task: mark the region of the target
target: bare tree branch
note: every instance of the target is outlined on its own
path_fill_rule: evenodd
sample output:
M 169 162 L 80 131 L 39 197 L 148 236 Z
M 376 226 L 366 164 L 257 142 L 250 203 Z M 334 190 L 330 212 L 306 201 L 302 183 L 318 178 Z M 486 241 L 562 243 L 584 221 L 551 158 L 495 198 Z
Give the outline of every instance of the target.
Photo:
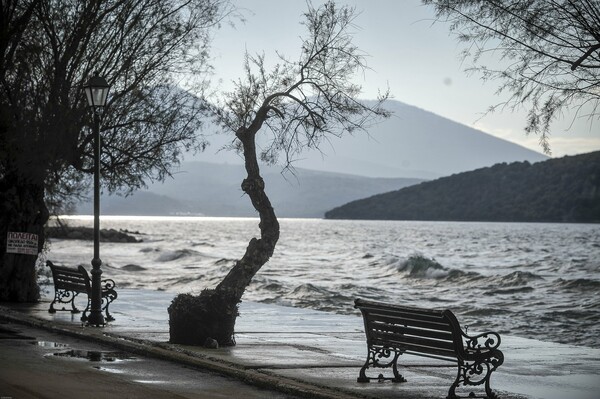
M 462 56 L 473 61 L 473 67 L 468 71 L 480 73 L 484 80 L 498 82 L 498 93 L 508 92 L 510 97 L 502 106 L 512 110 L 526 106 L 529 110 L 525 131 L 539 135 L 541 144 L 545 152 L 550 153 L 548 138 L 553 121 L 567 109 L 578 109 L 585 105 L 591 109 L 590 121 L 598 118 L 597 108 L 600 103 L 600 14 L 597 0 L 530 0 L 526 1 L 474 0 L 422 0 L 426 3 L 435 7 L 438 19 L 450 23 L 450 29 L 458 35 L 458 39 L 467 45 Z M 498 68 L 481 59 L 483 54 L 496 51 L 501 54 L 502 67 Z

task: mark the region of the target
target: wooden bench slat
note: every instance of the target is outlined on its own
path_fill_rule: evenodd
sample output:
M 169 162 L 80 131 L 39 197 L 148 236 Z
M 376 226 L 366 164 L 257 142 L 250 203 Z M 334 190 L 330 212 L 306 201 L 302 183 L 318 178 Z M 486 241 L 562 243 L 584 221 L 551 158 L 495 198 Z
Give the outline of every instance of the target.
M 72 275 L 58 274 L 55 279 L 60 282 L 60 281 L 64 281 L 71 282 L 71 281 L 78 282 L 84 282 L 87 280 L 80 274 L 76 275 Z
M 451 359 L 456 363 L 456 356 L 454 350 L 448 350 L 418 345 L 404 342 L 391 345 L 390 341 L 386 340 L 377 339 L 372 342 L 372 345 L 378 345 L 384 347 L 392 348 L 396 350 L 403 351 L 409 351 L 413 354 L 423 353 Z
M 404 343 L 401 345 L 396 346 L 397 349 L 409 352 L 412 354 L 418 355 L 420 353 L 451 359 L 452 361 L 456 363 L 456 356 L 454 351 L 417 345 L 415 344 Z M 376 341 L 375 342 L 376 345 L 385 346 L 384 344 Z
M 56 288 L 63 289 L 68 291 L 72 291 L 80 293 L 86 293 L 87 289 L 85 285 L 68 283 L 65 283 Z
M 73 278 L 76 279 L 83 279 L 83 277 L 79 271 L 77 270 L 67 270 L 69 271 L 63 270 L 53 270 L 53 275 L 55 278 L 62 279 L 69 279 Z
M 364 309 L 369 312 L 379 312 L 383 311 L 392 312 L 420 314 L 425 315 L 429 315 L 435 317 L 442 317 L 443 313 L 443 310 L 432 309 L 420 308 L 405 306 L 394 305 L 368 301 L 360 300 L 360 304 L 358 306 L 362 309 Z
M 383 320 L 401 320 L 405 319 L 419 321 L 434 323 L 440 323 L 446 325 L 449 323 L 440 316 L 422 315 L 410 313 L 396 313 L 396 314 L 380 312 L 372 312 L 368 314 L 372 319 L 379 318 Z
M 395 340 L 401 341 L 404 339 L 408 340 L 411 337 L 420 337 L 427 340 L 431 340 L 435 343 L 439 342 L 443 342 L 445 344 L 439 344 L 452 349 L 455 350 L 456 346 L 452 336 L 434 337 L 429 336 L 430 334 L 426 334 L 420 333 L 425 330 L 415 330 L 408 332 L 403 332 L 401 333 L 383 329 L 385 330 L 373 330 L 369 333 L 372 335 L 376 333 L 385 334 L 389 335 L 391 337 L 396 337 Z
M 443 323 L 440 321 L 434 322 L 418 320 L 406 318 L 401 319 L 384 316 L 373 317 L 372 313 L 365 316 L 369 325 L 379 322 L 386 323 L 394 325 L 402 325 L 414 327 L 425 328 L 431 330 L 439 331 L 452 332 L 452 328 L 447 322 Z
M 401 347 L 405 344 L 410 345 L 415 345 L 435 349 L 441 349 L 445 351 L 449 351 L 452 355 L 455 353 L 453 341 L 442 340 L 438 340 L 427 338 L 423 338 L 418 336 L 414 336 L 395 334 L 379 331 L 372 331 L 371 337 L 375 340 L 389 341 L 392 344 L 396 344 Z
M 60 276 L 79 277 L 81 277 L 80 273 L 71 271 L 68 272 L 66 271 L 59 270 L 57 274 Z
M 452 333 L 450 331 L 446 331 L 432 330 L 420 328 L 408 327 L 403 325 L 391 324 L 387 323 L 383 324 L 379 322 L 373 322 L 368 326 L 371 328 L 385 331 L 389 331 L 394 333 L 410 335 L 418 335 L 430 338 L 440 339 L 445 340 L 452 341 L 453 339 Z
M 78 287 L 85 290 L 86 286 L 84 282 L 79 281 L 67 280 L 56 281 L 55 286 L 58 288 L 68 287 L 72 287 L 76 288 Z
M 80 273 L 75 269 L 68 267 L 58 266 L 54 265 L 56 266 L 52 266 L 52 270 L 59 272 L 59 274 L 67 274 L 71 275 L 78 274 Z
M 388 316 L 394 318 L 398 317 L 403 318 L 409 318 L 417 320 L 430 321 L 443 321 L 443 312 L 435 311 L 437 312 L 417 312 L 412 309 L 405 310 L 395 309 L 386 309 L 368 308 L 364 308 L 365 311 L 374 316 Z
M 71 275 L 61 274 L 57 274 L 57 277 L 56 275 L 55 280 L 60 282 L 63 281 L 78 281 L 83 282 L 85 281 L 84 277 L 79 274 L 80 275 Z
M 60 276 L 55 279 L 55 286 L 58 288 L 64 288 L 71 287 L 75 289 L 81 289 L 85 290 L 86 288 L 86 282 L 80 275 L 79 278 L 65 278 L 61 276 Z

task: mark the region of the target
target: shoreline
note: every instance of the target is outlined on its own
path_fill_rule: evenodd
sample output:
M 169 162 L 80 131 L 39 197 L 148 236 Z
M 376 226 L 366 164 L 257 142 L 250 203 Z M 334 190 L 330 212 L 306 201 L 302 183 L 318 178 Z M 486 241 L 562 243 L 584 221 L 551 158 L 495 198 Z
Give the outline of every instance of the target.
M 358 310 L 353 314 L 317 309 L 309 307 L 295 306 L 286 304 L 267 302 L 268 301 L 244 300 L 239 304 L 245 303 L 257 306 L 264 306 L 301 311 L 314 312 L 323 313 L 329 315 L 333 318 L 339 317 L 346 318 L 354 318 L 360 321 L 361 327 L 363 322 L 361 314 Z M 557 345 L 562 345 L 575 348 L 594 350 L 600 351 L 600 346 L 580 345 L 550 340 L 544 340 L 526 336 L 501 333 L 502 336 L 509 336 L 516 339 L 524 340 L 528 340 Z M 117 288 L 117 291 L 123 289 L 150 293 L 154 293 L 161 296 L 166 295 L 171 295 L 174 297 L 182 292 L 159 289 L 153 289 L 142 287 L 127 287 L 121 289 Z M 40 284 L 40 292 L 47 294 L 53 292 L 53 284 L 50 275 L 48 282 L 44 284 Z M 37 303 L 49 302 L 52 298 L 47 297 L 42 299 Z M 481 331 L 477 328 L 472 328 L 466 325 L 469 330 L 474 330 L 474 332 L 483 332 L 484 328 Z M 447 308 L 451 310 L 449 307 L 439 307 L 440 310 Z M 163 310 L 167 313 L 168 304 Z M 80 308 L 86 308 L 83 304 Z M 0 301 L 0 307 L 3 305 Z M 459 322 L 461 321 L 459 316 Z
M 600 225 L 600 221 L 594 222 L 572 222 L 550 221 L 496 221 L 474 220 L 429 220 L 389 219 L 339 219 L 322 217 L 318 218 L 314 217 L 310 218 L 298 217 L 277 217 L 281 221 L 297 221 L 310 220 L 328 222 L 350 222 L 394 223 L 434 223 L 481 224 L 495 224 L 500 225 L 505 224 L 512 225 L 516 224 L 531 225 Z M 184 221 L 207 220 L 252 220 L 259 221 L 259 217 L 247 216 L 220 216 L 198 215 L 114 215 L 100 214 L 100 221 Z M 80 215 L 65 215 L 51 216 L 49 220 L 51 221 L 57 218 L 68 220 L 93 221 L 94 215 L 82 214 Z
M 172 293 L 139 289 L 120 289 L 118 298 L 111 306 L 111 311 L 117 319 L 103 328 L 82 327 L 77 315 L 66 312 L 48 313 L 48 297 L 38 304 L 8 306 L 0 303 L 0 319 L 32 324 L 58 333 L 96 341 L 129 351 L 143 354 L 220 373 L 260 386 L 299 396 L 326 398 L 356 397 L 389 398 L 419 398 L 444 397 L 455 373 L 452 368 L 424 367 L 422 358 L 403 356 L 403 367 L 409 383 L 403 384 L 381 383 L 360 384 L 355 382 L 360 368 L 364 361 L 366 347 L 362 318 L 312 310 L 243 301 L 236 326 L 237 346 L 215 349 L 168 344 L 168 315 L 166 309 L 172 297 Z M 500 348 L 505 353 L 505 363 L 492 375 L 492 387 L 502 398 L 561 399 L 565 397 L 592 399 L 600 387 L 600 350 L 591 348 L 545 342 L 501 334 L 502 340 Z
M 600 253 L 597 243 L 600 232 L 595 225 L 493 225 L 485 224 L 344 222 L 295 219 L 281 223 L 281 240 L 268 264 L 256 276 L 244 298 L 278 304 L 331 311 L 342 314 L 353 313 L 353 299 L 361 297 L 401 304 L 435 308 L 448 307 L 466 324 L 554 342 L 576 343 L 582 346 L 599 347 L 600 320 L 595 297 L 599 289 L 600 275 L 595 260 Z M 104 275 L 123 286 L 199 294 L 202 289 L 215 287 L 246 249 L 249 238 L 256 235 L 258 219 L 197 218 L 192 221 L 134 221 L 103 221 L 101 227 L 141 232 L 142 244 L 107 243 L 101 245 Z M 58 264 L 90 268 L 92 241 L 54 239 L 48 247 L 47 258 Z M 92 227 L 92 220 L 68 223 Z M 414 262 L 414 254 L 421 254 L 424 262 Z

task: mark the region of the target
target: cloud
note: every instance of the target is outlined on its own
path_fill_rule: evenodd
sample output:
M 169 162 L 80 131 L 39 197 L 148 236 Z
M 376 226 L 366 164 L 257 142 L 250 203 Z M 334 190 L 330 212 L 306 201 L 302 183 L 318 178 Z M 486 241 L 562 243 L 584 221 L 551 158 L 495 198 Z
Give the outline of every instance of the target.
M 573 155 L 587 153 L 600 150 L 600 137 L 582 137 L 556 137 L 549 140 L 553 157 L 561 157 L 567 155 Z
M 576 155 L 600 150 L 600 136 L 593 136 L 589 134 L 579 134 L 563 132 L 559 132 L 549 137 L 550 148 L 552 157 L 561 157 L 567 155 Z M 509 141 L 538 152 L 542 152 L 543 150 L 539 142 L 539 137 L 533 134 L 527 135 L 521 128 L 511 128 L 504 125 L 500 127 L 487 123 L 482 120 L 475 122 L 470 126 L 502 139 Z

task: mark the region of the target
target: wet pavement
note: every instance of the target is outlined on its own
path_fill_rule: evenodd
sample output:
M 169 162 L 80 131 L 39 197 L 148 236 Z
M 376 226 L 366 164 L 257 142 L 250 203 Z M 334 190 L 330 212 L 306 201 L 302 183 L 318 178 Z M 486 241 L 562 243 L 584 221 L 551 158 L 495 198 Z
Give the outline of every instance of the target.
M 79 383 L 79 373 L 88 378 L 87 384 L 101 385 L 102 394 L 93 397 L 179 397 L 185 398 L 232 397 L 397 398 L 445 398 L 456 373 L 456 365 L 408 355 L 403 356 L 401 372 L 409 382 L 401 384 L 372 382 L 367 384 L 356 383 L 356 378 L 366 356 L 366 347 L 361 318 L 303 309 L 248 302 L 242 303 L 236 326 L 236 347 L 212 349 L 169 344 L 167 309 L 174 295 L 166 292 L 129 289 L 122 289 L 110 309 L 116 320 L 103 328 L 85 327 L 79 320 L 79 316 L 68 312 L 48 313 L 49 299 L 34 305 L 0 305 L 0 330 L 17 330 L 29 339 L 0 338 L 0 396 L 35 397 L 11 393 L 10 382 L 19 378 L 26 381 L 64 381 L 77 393 L 85 392 L 86 383 Z M 600 350 L 501 335 L 505 362 L 492 376 L 491 385 L 501 398 L 586 399 L 597 398 L 600 385 Z M 47 397 L 64 397 L 64 386 L 57 382 Z
M 20 399 L 25 398 L 171 398 L 234 398 L 242 396 L 246 398 L 290 398 L 286 394 L 249 385 L 236 379 L 193 369 L 171 361 L 155 359 L 121 350 L 117 350 L 113 347 L 15 323 L 0 323 L 0 397 Z

